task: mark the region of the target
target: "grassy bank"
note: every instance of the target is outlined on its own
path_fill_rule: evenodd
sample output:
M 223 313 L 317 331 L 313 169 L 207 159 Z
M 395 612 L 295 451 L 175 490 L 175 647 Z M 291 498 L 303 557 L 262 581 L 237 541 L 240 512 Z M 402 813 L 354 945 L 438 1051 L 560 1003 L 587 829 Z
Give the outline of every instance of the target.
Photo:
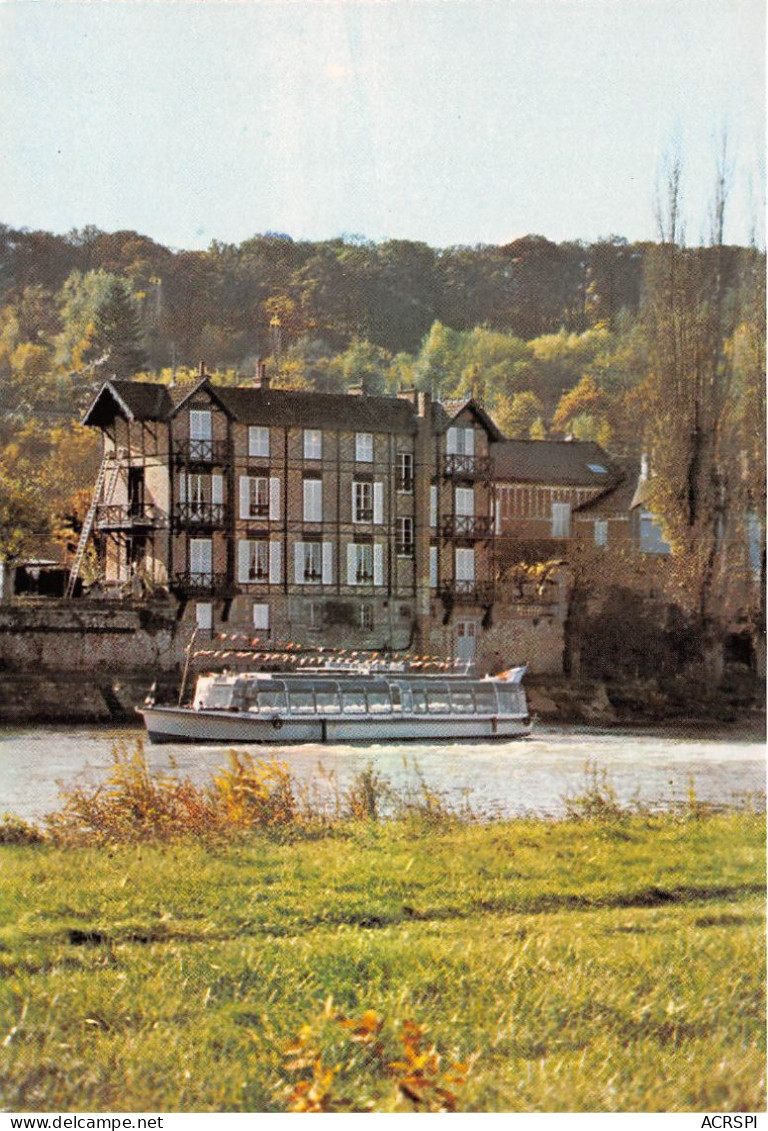
M 0 1093 L 8 1110 L 377 1110 L 452 1109 L 487 1111 L 760 1110 L 764 1105 L 764 820 L 755 814 L 702 814 L 695 806 L 678 816 L 622 815 L 601 803 L 581 807 L 581 821 L 474 823 L 422 807 L 388 822 L 365 820 L 363 802 L 356 815 L 295 830 L 291 824 L 244 833 L 236 840 L 106 838 L 69 834 L 68 843 L 1 845 L 0 1022 Z

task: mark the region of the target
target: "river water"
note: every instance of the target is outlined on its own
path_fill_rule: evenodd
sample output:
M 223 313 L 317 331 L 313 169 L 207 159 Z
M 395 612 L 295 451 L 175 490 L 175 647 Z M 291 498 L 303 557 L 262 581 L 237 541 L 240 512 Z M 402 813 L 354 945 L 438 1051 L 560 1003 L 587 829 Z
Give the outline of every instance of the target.
M 763 805 L 765 793 L 765 745 L 756 733 L 683 733 L 676 730 L 624 732 L 542 726 L 527 740 L 505 743 L 406 743 L 364 746 L 241 747 L 262 759 L 273 757 L 289 763 L 296 779 L 318 802 L 329 803 L 360 772 L 370 766 L 400 791 L 419 792 L 422 780 L 451 806 L 469 805 L 480 814 L 563 816 L 566 796 L 583 793 L 588 783 L 587 766 L 606 780 L 622 803 L 637 801 L 662 809 L 685 803 L 692 788 L 698 800 L 719 805 Z M 36 821 L 60 805 L 60 791 L 78 783 L 97 784 L 106 780 L 112 765 L 115 742 L 123 742 L 131 751 L 143 734 L 140 728 L 39 727 L 22 729 L 0 728 L 0 810 Z M 146 746 L 150 768 L 205 783 L 217 769 L 226 764 L 227 753 L 221 746 L 176 745 Z

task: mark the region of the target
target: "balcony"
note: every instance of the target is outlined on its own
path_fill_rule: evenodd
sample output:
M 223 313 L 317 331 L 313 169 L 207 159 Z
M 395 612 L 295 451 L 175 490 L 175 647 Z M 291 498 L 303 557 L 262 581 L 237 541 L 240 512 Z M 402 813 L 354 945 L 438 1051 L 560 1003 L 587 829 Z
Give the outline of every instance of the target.
M 469 604 L 485 606 L 492 604 L 494 599 L 494 583 L 490 581 L 460 580 L 445 581 L 440 587 L 439 595 L 445 603 L 456 604 Z
M 185 570 L 174 573 L 174 583 L 173 588 L 187 596 L 220 594 L 229 593 L 233 588 L 225 572 L 201 571 Z
M 447 478 L 490 481 L 492 477 L 492 461 L 490 456 L 479 456 L 455 454 L 445 455 L 443 467 L 443 476 Z
M 156 527 L 164 517 L 162 512 L 153 504 L 141 504 L 130 503 L 120 504 L 98 505 L 94 522 L 95 528 L 101 531 L 138 530 Z
M 442 537 L 448 539 L 490 539 L 493 535 L 493 519 L 487 515 L 452 515 L 444 518 L 442 525 Z
M 173 463 L 177 466 L 224 466 L 232 462 L 232 449 L 229 441 L 217 441 L 206 439 L 192 439 L 188 440 L 173 440 L 172 455 Z
M 198 502 L 176 503 L 173 512 L 175 524 L 180 527 L 201 529 L 208 528 L 218 528 L 224 526 L 228 520 L 228 506 L 222 503 Z

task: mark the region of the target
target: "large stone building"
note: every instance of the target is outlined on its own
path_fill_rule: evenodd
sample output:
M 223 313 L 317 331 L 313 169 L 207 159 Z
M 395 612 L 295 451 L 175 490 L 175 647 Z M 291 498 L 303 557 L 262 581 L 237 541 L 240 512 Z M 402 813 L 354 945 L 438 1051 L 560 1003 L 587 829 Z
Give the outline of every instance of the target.
M 192 388 L 113 380 L 103 386 L 84 419 L 103 433 L 104 453 L 94 520 L 105 586 L 123 590 L 127 584 L 169 590 L 180 599 L 180 616 L 206 630 L 249 629 L 262 637 L 363 648 L 428 650 L 436 645 L 464 658 L 474 655 L 478 629 L 494 603 L 495 568 L 491 444 L 502 437 L 489 417 L 471 401 L 451 416 L 422 392 L 400 397 L 322 394 L 257 387 L 216 387 L 205 376 Z

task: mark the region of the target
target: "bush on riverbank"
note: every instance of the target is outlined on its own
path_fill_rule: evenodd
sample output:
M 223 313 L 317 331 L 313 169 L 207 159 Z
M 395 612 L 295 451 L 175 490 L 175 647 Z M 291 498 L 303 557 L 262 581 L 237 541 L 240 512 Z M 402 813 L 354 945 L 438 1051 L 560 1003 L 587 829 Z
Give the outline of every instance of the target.
M 219 769 L 207 786 L 150 770 L 141 740 L 132 749 L 120 742 L 113 749 L 113 770 L 101 785 L 77 785 L 64 792 L 61 807 L 45 819 L 46 834 L 58 844 L 100 844 L 155 840 L 165 841 L 183 837 L 231 839 L 256 831 L 279 837 L 330 835 L 360 821 L 377 821 L 385 811 L 390 815 L 435 823 L 456 820 L 470 821 L 476 816 L 466 804 L 457 811 L 450 809 L 439 792 L 431 788 L 417 770 L 414 786 L 407 792 L 397 792 L 370 766 L 358 774 L 345 790 L 335 784 L 321 800 L 309 785 L 300 786 L 292 776 L 289 765 L 273 758 L 260 760 L 247 753 L 230 751 L 226 767 Z

